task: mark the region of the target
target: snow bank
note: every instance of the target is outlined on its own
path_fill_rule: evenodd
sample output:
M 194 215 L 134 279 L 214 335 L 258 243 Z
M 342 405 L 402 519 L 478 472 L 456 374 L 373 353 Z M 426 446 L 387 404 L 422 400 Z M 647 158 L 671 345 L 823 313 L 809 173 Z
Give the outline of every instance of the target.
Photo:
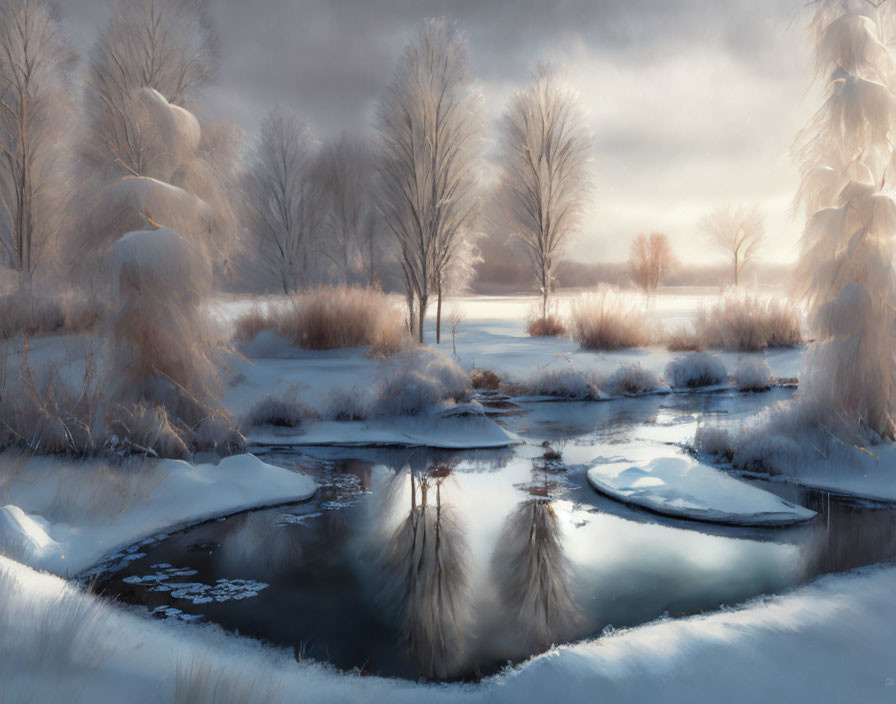
M 775 495 L 729 476 L 718 470 L 683 456 L 657 458 L 641 467 L 618 461 L 597 464 L 588 470 L 587 475 L 589 481 L 595 489 L 617 500 L 669 516 L 723 524 L 759 526 L 776 526 L 802 522 L 813 519 L 815 512 L 783 500 Z
M 666 381 L 673 387 L 680 388 L 692 388 L 721 385 L 727 382 L 727 373 L 724 363 L 717 357 L 706 352 L 689 354 L 678 358 L 668 363 L 665 370 Z
M 59 574 L 77 574 L 115 551 L 162 530 L 260 506 L 304 500 L 314 493 L 317 485 L 308 476 L 264 463 L 252 455 L 227 457 L 218 464 L 191 465 L 177 460 L 147 461 L 141 466 L 127 471 L 153 473 L 136 494 L 120 505 L 98 507 L 79 504 L 68 509 L 63 503 L 77 487 L 63 482 L 69 480 L 90 483 L 91 493 L 102 495 L 104 483 L 114 482 L 114 469 L 98 464 L 92 477 L 89 463 L 78 464 L 77 477 L 68 475 L 64 461 L 33 459 L 16 468 L 8 482 L 7 499 L 29 513 L 40 514 L 32 518 L 13 506 L 0 512 L 0 550 L 32 565 Z M 107 492 L 114 498 L 104 498 L 103 503 L 112 502 L 119 489 L 117 484 L 115 491 Z
M 18 561 L 32 564 L 41 560 L 46 553 L 58 549 L 58 544 L 46 533 L 46 527 L 33 518 L 27 515 L 18 506 L 8 505 L 0 508 L 0 552 Z
M 721 701 L 748 704 L 764 700 L 814 704 L 821 702 L 892 702 L 895 674 L 892 653 L 896 651 L 896 606 L 892 597 L 896 586 L 896 567 L 879 567 L 823 578 L 785 595 L 756 599 L 738 608 L 680 619 L 664 619 L 639 627 L 610 631 L 600 638 L 558 647 L 478 684 L 424 684 L 392 679 L 344 675 L 311 662 L 296 663 L 292 653 L 265 647 L 249 639 L 225 634 L 215 626 L 162 622 L 97 602 L 90 595 L 76 594 L 59 579 L 0 557 L 1 596 L 8 595 L 7 609 L 0 606 L 0 696 L 21 694 L 24 701 L 57 701 L 63 691 L 65 701 L 78 704 L 112 701 L 148 704 L 170 701 L 177 670 L 192 662 L 207 662 L 217 672 L 226 670 L 242 682 L 261 681 L 282 685 L 281 701 L 396 702 L 448 702 L 538 704 L 548 701 L 668 702 L 678 704 Z M 63 666 L 61 660 L 33 647 L 34 639 L 21 636 L 40 623 L 55 624 L 73 622 L 67 642 L 76 645 L 85 626 L 103 650 L 91 668 Z M 106 618 L 67 619 L 74 602 L 99 603 Z M 206 684 L 209 690 L 219 684 L 217 677 Z M 58 627 L 43 632 L 59 633 Z

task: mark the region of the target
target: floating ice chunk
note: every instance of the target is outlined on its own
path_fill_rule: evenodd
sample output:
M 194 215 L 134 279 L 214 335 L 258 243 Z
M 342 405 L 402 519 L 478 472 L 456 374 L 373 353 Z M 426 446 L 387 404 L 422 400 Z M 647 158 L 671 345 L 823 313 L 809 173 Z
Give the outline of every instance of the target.
M 815 512 L 784 500 L 769 492 L 736 479 L 721 471 L 684 456 L 658 457 L 642 466 L 635 466 L 619 460 L 596 464 L 587 471 L 588 480 L 595 489 L 619 501 L 670 516 L 731 525 L 776 526 L 803 522 L 814 518 Z

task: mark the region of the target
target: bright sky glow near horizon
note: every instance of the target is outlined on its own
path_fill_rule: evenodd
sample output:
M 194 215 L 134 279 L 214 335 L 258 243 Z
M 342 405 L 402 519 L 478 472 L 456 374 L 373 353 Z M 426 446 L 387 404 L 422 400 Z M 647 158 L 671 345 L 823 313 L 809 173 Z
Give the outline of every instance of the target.
M 468 38 L 486 106 L 489 140 L 509 95 L 524 83 L 540 58 L 563 62 L 587 109 L 595 140 L 593 201 L 581 235 L 573 242 L 568 257 L 582 261 L 618 261 L 626 258 L 631 238 L 640 231 L 666 231 L 682 261 L 708 263 L 722 260 L 696 228 L 700 217 L 713 208 L 730 203 L 758 204 L 767 214 L 768 238 L 761 257 L 775 262 L 793 261 L 803 223 L 789 212 L 799 173 L 787 153 L 795 135 L 821 103 L 819 88 L 810 86 L 814 70 L 805 32 L 809 11 L 802 0 L 735 0 L 717 3 L 686 0 L 560 0 L 550 3 L 512 0 L 214 0 L 214 16 L 222 44 L 219 83 L 206 91 L 200 111 L 210 118 L 232 120 L 244 128 L 251 140 L 265 111 L 278 104 L 296 109 L 322 140 L 346 131 L 368 131 L 378 98 L 389 81 L 403 47 L 424 17 L 445 16 L 454 19 Z M 64 0 L 60 8 L 84 54 L 109 14 L 105 0 Z

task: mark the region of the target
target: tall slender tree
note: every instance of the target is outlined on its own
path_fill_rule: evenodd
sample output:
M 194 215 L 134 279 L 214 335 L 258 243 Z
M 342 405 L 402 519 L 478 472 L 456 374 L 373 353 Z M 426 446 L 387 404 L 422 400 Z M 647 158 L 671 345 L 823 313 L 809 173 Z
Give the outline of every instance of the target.
M 64 225 L 67 168 L 62 162 L 66 147 L 65 116 L 71 106 L 64 91 L 77 58 L 62 30 L 57 8 L 44 0 L 0 0 L 0 242 L 9 265 L 18 275 L 20 289 L 30 291 L 35 268 Z
M 707 215 L 700 221 L 699 227 L 708 237 L 713 244 L 731 258 L 733 269 L 733 278 L 735 287 L 739 284 L 740 275 L 745 265 L 754 259 L 765 238 L 765 222 L 763 213 L 755 206 L 750 207 L 741 205 L 736 207 L 730 206 L 718 208 Z
M 401 58 L 391 83 L 381 101 L 378 117 L 378 129 L 380 137 L 379 168 L 382 191 L 380 202 L 387 225 L 399 245 L 399 256 L 407 288 L 410 324 L 415 327 L 419 341 L 423 341 L 423 325 L 431 294 L 438 294 L 440 309 L 443 280 L 450 262 L 458 250 L 459 239 L 472 224 L 476 211 L 475 191 L 480 123 L 480 98 L 473 88 L 469 48 L 454 25 L 443 19 L 427 19 Z M 437 341 L 440 337 L 440 319 L 437 315 Z
M 557 264 L 568 239 L 580 226 L 589 188 L 587 164 L 592 143 L 576 93 L 567 85 L 562 70 L 554 65 L 542 64 L 537 69 L 532 83 L 512 96 L 502 121 L 503 153 L 501 161 L 502 181 L 501 195 L 511 230 L 526 248 L 542 299 L 542 316 L 546 317 Z
M 257 245 L 257 255 L 264 271 L 273 278 L 284 293 L 291 293 L 307 280 L 311 258 L 325 214 L 321 197 L 322 190 L 316 167 L 317 142 L 307 127 L 293 111 L 275 108 L 263 121 L 258 139 L 251 156 L 244 184 L 244 199 L 247 209 L 248 226 Z

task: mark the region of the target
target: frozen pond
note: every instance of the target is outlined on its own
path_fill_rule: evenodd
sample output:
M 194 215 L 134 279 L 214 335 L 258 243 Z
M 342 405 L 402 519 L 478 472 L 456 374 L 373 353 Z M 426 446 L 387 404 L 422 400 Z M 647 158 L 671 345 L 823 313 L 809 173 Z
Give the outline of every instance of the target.
M 896 555 L 896 515 L 890 507 L 852 501 L 775 482 L 754 483 L 819 513 L 812 523 L 785 529 L 723 527 L 657 516 L 614 502 L 591 489 L 586 479 L 587 464 L 602 455 L 627 456 L 679 452 L 692 437 L 699 416 L 751 414 L 766 403 L 790 397 L 793 391 L 778 389 L 762 394 L 716 393 L 643 398 L 607 403 L 540 403 L 501 417 L 502 423 L 525 439 L 527 444 L 501 451 L 455 452 L 389 448 L 306 448 L 302 451 L 272 450 L 265 461 L 312 472 L 324 488 L 304 504 L 247 513 L 195 527 L 140 548 L 105 574 L 97 587 L 123 602 L 146 606 L 155 616 L 205 621 L 294 650 L 297 658 L 314 658 L 346 670 L 410 678 L 475 679 L 551 646 L 664 617 L 672 618 L 736 604 L 756 595 L 781 591 L 823 573 L 868 564 Z

